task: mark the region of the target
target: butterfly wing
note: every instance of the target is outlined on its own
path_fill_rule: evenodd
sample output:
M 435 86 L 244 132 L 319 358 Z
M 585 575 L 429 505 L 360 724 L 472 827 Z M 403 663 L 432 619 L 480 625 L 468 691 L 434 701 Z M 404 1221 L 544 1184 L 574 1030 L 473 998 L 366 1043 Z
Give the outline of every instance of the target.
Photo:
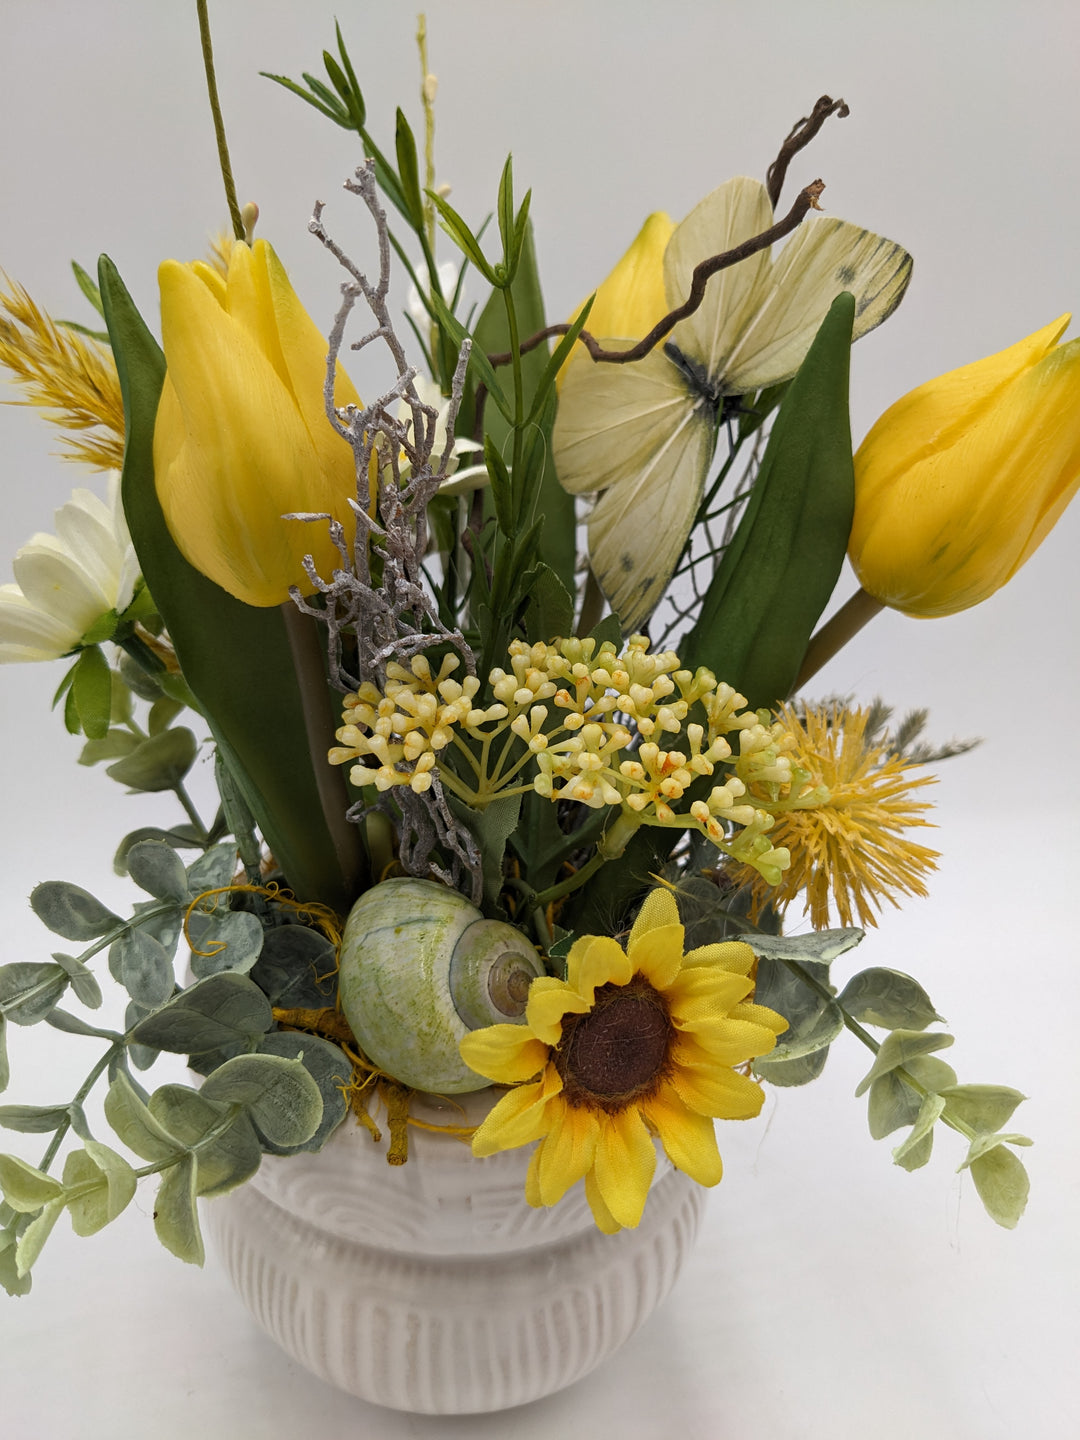
M 596 364 L 584 354 L 573 361 L 563 386 L 553 434 L 553 455 L 560 482 L 570 493 L 602 492 L 589 520 L 589 562 L 607 598 L 626 630 L 634 630 L 652 611 L 670 580 L 694 520 L 715 444 L 716 429 L 711 411 L 697 403 L 679 369 L 659 350 L 630 365 Z M 604 341 L 605 347 L 616 348 L 623 342 Z
M 794 375 L 836 296 L 847 290 L 856 297 L 854 340 L 883 322 L 899 304 L 910 280 L 913 258 L 898 244 L 845 221 L 831 217 L 806 220 L 767 271 L 759 272 L 751 300 L 740 318 L 739 332 L 724 361 L 723 392 L 739 395 L 777 384 Z
M 735 177 L 708 194 L 674 230 L 664 255 L 664 282 L 670 308 L 683 304 L 690 293 L 694 269 L 703 260 L 725 252 L 770 228 L 775 220 L 764 184 L 747 177 Z M 725 374 L 729 352 L 753 314 L 759 293 L 767 288 L 771 262 L 766 249 L 710 277 L 701 306 L 677 326 L 673 337 L 682 352 L 715 377 Z

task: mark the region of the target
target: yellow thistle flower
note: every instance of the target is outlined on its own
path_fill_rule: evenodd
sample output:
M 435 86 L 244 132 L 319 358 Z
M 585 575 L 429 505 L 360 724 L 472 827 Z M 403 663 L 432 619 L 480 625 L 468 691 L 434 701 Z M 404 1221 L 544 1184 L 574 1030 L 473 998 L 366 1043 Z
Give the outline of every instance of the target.
M 122 466 L 124 443 L 124 415 L 120 387 L 113 355 L 107 346 L 58 324 L 40 309 L 23 287 L 9 282 L 9 288 L 0 287 L 0 360 L 26 392 L 26 400 L 11 402 L 37 406 L 46 418 L 63 429 L 79 433 L 65 435 L 66 457 L 88 464 L 97 469 L 108 470 Z
M 471 1032 L 460 1044 L 465 1063 L 482 1075 L 513 1087 L 495 1106 L 473 1137 L 473 1153 L 484 1156 L 539 1140 L 526 1180 L 526 1197 L 531 1206 L 553 1206 L 578 1180 L 585 1179 L 585 1192 L 598 1228 L 608 1234 L 639 1223 L 657 1162 L 653 1136 L 658 1136 L 671 1162 L 702 1185 L 714 1186 L 723 1175 L 712 1118 L 739 1119 L 758 1115 L 764 1098 L 759 1084 L 732 1068 L 771 1050 L 787 1022 L 772 1010 L 751 1003 L 753 953 L 744 942 L 716 943 L 684 953 L 684 933 L 674 896 L 665 889 L 650 893 L 630 933 L 626 951 L 612 937 L 588 936 L 577 939 L 568 956 L 566 981 L 543 976 L 530 986 L 524 1025 L 497 1025 Z
M 790 850 L 791 863 L 772 889 L 747 865 L 735 872 L 736 880 L 750 885 L 757 909 L 767 902 L 781 911 L 801 894 L 815 929 L 830 925 L 830 897 L 842 925 L 876 926 L 875 914 L 884 899 L 899 909 L 896 894 L 926 896 L 923 877 L 934 869 L 939 853 L 904 837 L 907 829 L 932 824 L 920 814 L 932 806 L 912 799 L 912 791 L 935 782 L 933 775 L 913 776 L 912 766 L 865 738 L 868 710 L 826 707 L 808 709 L 804 717 L 784 706 L 779 718 L 797 743 L 789 755 L 795 777 L 787 787 L 773 787 L 764 782 L 749 785 L 749 794 L 776 816 L 769 840 Z M 824 803 L 813 803 L 813 792 L 823 787 L 828 797 Z

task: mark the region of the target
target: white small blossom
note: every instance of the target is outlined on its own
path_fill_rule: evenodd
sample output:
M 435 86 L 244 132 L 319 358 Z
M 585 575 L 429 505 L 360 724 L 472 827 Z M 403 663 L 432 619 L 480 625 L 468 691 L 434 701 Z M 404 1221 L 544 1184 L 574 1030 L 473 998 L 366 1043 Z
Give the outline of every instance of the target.
M 54 659 L 69 653 L 102 617 L 113 610 L 122 613 L 132 601 L 140 569 L 122 509 L 119 472 L 109 473 L 107 501 L 80 487 L 55 514 L 56 534 L 37 533 L 17 552 L 13 565 L 16 583 L 0 586 L 0 663 Z

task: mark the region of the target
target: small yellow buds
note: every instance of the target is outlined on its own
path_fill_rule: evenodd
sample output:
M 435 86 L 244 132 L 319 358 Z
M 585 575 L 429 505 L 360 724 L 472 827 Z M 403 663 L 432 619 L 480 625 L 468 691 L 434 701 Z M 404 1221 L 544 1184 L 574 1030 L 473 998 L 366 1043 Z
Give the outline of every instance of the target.
M 475 676 L 454 680 L 459 658 L 448 654 L 435 675 L 423 654 L 412 659 L 409 669 L 389 663 L 384 693 L 369 683 L 345 698 L 341 745 L 330 752 L 331 763 L 359 760 L 349 774 L 354 784 L 382 789 L 406 785 L 421 794 L 438 778 L 447 790 L 478 811 L 497 797 L 532 791 L 546 799 L 620 811 L 603 833 L 603 853 L 613 857 L 640 824 L 698 830 L 722 851 L 764 875 L 779 875 L 789 859 L 765 838 L 783 790 L 792 784 L 792 735 L 766 712 L 745 711 L 745 698 L 703 668 L 694 673 L 681 667 L 676 652 L 650 653 L 646 637 L 634 635 L 620 654 L 612 643 L 572 638 L 546 643 L 511 642 L 508 668 L 492 669 L 487 680 L 494 703 L 478 705 L 480 682 Z M 715 775 L 719 765 L 726 771 L 705 799 L 690 800 L 692 786 Z M 725 736 L 738 734 L 737 753 Z M 749 786 L 761 800 L 748 804 Z

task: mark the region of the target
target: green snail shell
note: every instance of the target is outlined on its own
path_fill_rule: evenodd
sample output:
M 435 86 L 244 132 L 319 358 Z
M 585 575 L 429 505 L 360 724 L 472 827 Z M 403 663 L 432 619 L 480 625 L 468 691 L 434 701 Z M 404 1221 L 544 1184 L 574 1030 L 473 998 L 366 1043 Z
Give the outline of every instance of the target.
M 492 1024 L 522 1022 L 530 980 L 545 973 L 540 957 L 521 932 L 509 924 L 487 919 L 459 893 L 431 881 L 396 877 L 374 886 L 354 905 L 345 927 L 340 958 L 339 990 L 341 1007 L 362 1049 L 371 1061 L 407 1086 L 441 1094 L 455 1094 L 480 1089 L 491 1083 L 468 1068 L 460 1056 L 458 1044 L 469 1030 Z

